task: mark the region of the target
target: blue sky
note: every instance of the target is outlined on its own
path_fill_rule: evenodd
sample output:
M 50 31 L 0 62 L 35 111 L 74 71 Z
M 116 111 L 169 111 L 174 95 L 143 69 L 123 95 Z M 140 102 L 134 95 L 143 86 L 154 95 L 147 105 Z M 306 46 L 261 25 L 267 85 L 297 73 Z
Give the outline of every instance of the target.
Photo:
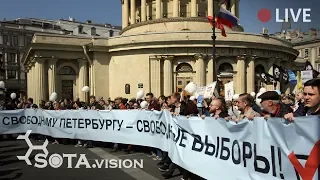
M 120 0 L 92 0 L 90 1 L 78 0 L 11 0 L 1 0 L 0 20 L 7 19 L 7 20 L 14 19 L 21 17 L 46 18 L 47 19 L 56 19 L 72 17 L 79 21 L 85 21 L 89 19 L 98 23 L 109 23 L 115 25 L 121 25 L 121 7 Z M 300 28 L 307 31 L 310 28 L 315 28 L 320 29 L 320 11 L 317 11 L 317 7 L 320 2 L 317 0 L 240 0 L 240 24 L 244 27 L 246 32 L 260 33 L 263 27 L 268 28 L 270 33 L 281 31 L 281 23 L 275 23 L 275 8 L 280 8 L 282 16 L 285 8 L 293 8 L 297 11 L 297 8 L 311 8 L 311 23 L 292 23 L 292 29 Z M 257 15 L 258 11 L 262 8 L 268 8 L 272 13 L 272 19 L 267 23 L 263 23 L 258 20 Z M 302 14 L 300 20 L 302 22 Z

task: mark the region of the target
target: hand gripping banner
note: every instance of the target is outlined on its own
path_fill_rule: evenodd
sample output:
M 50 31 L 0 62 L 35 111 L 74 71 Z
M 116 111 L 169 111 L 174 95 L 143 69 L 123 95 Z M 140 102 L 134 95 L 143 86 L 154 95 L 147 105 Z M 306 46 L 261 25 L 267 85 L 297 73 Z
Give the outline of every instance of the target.
M 288 123 L 284 119 L 274 118 L 266 120 L 262 118 L 255 118 L 254 121 L 243 120 L 237 123 L 221 119 L 193 117 L 188 118 L 183 116 L 172 117 L 168 111 L 122 110 L 103 111 L 85 110 L 74 110 L 54 111 L 26 109 L 26 110 L 0 111 L 0 134 L 26 133 L 29 129 L 34 133 L 46 135 L 58 138 L 65 138 L 111 142 L 140 145 L 154 147 L 167 151 L 173 162 L 195 174 L 207 179 L 234 180 L 260 179 L 271 180 L 285 179 L 294 180 L 318 180 L 320 165 L 320 116 L 299 117 L 292 123 Z

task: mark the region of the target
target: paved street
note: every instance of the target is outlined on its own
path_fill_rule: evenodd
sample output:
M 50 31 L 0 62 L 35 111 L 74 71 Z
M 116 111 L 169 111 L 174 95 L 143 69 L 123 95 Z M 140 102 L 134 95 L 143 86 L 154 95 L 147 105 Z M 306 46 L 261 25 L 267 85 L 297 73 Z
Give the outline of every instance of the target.
M 77 169 L 73 168 L 67 168 L 68 164 L 68 159 L 64 157 L 64 161 L 61 167 L 57 168 L 47 167 L 42 169 L 32 166 L 35 164 L 34 157 L 37 152 L 43 152 L 37 150 L 33 151 L 30 157 L 32 164 L 30 167 L 22 160 L 18 160 L 16 156 L 23 156 L 27 152 L 28 147 L 24 140 L 15 140 L 11 141 L 0 141 L 0 160 L 1 164 L 0 169 L 0 180 L 8 180 L 12 179 L 25 180 L 43 180 L 41 179 L 50 180 L 69 180 L 73 179 L 78 180 L 86 180 L 90 179 L 94 180 L 107 179 L 113 180 L 117 179 L 122 180 L 132 180 L 136 179 L 147 180 L 153 180 L 164 179 L 161 175 L 162 173 L 158 170 L 158 166 L 156 164 L 158 161 L 146 156 L 146 154 L 141 152 L 133 152 L 130 154 L 120 151 L 112 153 L 110 148 L 103 148 L 99 147 L 88 149 L 81 147 L 76 148 L 74 145 L 48 144 L 49 155 L 56 153 L 61 155 L 65 153 L 69 154 L 74 153 L 78 155 L 78 157 L 74 158 L 72 166 L 74 167 L 79 158 L 80 154 L 86 154 L 89 164 L 93 164 L 98 159 L 134 159 L 138 160 L 143 159 L 143 168 L 132 168 L 128 169 L 122 168 L 96 168 L 86 169 L 84 165 Z M 176 176 L 171 180 L 180 180 L 182 176 L 178 175 L 179 171 L 177 169 Z M 31 141 L 35 145 L 42 145 L 42 143 L 37 141 Z

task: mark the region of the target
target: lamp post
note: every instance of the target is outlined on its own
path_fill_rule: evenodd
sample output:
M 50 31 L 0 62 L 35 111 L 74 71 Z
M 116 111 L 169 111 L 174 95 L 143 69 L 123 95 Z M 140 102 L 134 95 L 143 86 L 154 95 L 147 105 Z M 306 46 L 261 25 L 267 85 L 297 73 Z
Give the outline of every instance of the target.
M 213 66 L 214 74 L 213 81 L 216 82 L 216 90 L 218 91 L 218 95 L 220 95 L 219 90 L 220 92 L 219 84 L 217 76 L 218 75 L 216 65 L 216 36 L 215 32 L 216 24 L 216 19 L 215 19 L 218 15 L 220 11 L 220 4 L 219 0 L 213 0 L 213 11 L 212 32 L 212 50 Z

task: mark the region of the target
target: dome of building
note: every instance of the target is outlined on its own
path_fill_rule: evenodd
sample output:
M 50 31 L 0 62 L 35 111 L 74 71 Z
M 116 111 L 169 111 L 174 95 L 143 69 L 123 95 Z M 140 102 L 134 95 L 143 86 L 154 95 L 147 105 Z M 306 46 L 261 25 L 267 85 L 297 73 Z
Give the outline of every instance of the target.
M 287 85 L 265 85 L 260 78 L 261 71 L 272 73 L 273 64 L 282 65 L 290 69 L 299 52 L 294 50 L 290 42 L 264 34 L 245 33 L 241 26 L 230 29 L 226 27 L 227 37 L 222 36 L 219 29 L 216 33 L 215 49 L 213 48 L 212 29 L 206 17 L 213 15 L 214 0 L 121 0 L 122 10 L 122 29 L 119 36 L 107 38 L 85 38 L 63 35 L 36 34 L 26 57 L 25 64 L 28 69 L 28 77 L 37 77 L 43 74 L 48 74 L 45 79 L 41 79 L 41 95 L 31 87 L 34 82 L 28 83 L 28 96 L 43 99 L 47 98 L 52 92 L 56 92 L 60 98 L 68 97 L 86 99 L 91 95 L 115 98 L 119 96 L 127 98 L 135 97 L 136 92 L 142 89 L 146 92 L 152 92 L 156 96 L 163 95 L 167 96 L 175 92 L 181 92 L 189 82 L 194 82 L 200 87 L 210 84 L 217 78 L 220 89 L 220 94 L 224 96 L 224 85 L 233 81 L 233 89 L 235 94 L 257 92 L 262 87 L 271 90 L 279 89 L 284 92 L 289 92 L 293 89 Z M 239 18 L 239 0 L 231 0 L 218 5 L 229 11 L 235 16 Z M 82 93 L 81 88 L 87 85 L 91 88 L 90 93 Z M 72 69 L 68 75 L 66 66 Z

